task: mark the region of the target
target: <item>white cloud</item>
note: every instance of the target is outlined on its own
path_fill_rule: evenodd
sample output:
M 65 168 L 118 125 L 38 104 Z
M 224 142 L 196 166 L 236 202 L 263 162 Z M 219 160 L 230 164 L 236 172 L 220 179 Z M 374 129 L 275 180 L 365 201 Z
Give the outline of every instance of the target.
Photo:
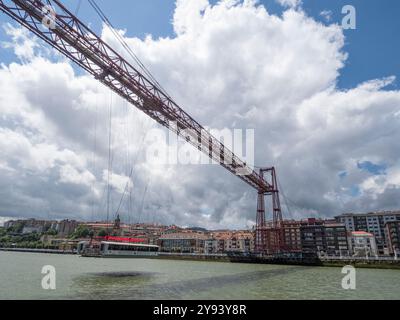
M 297 6 L 301 5 L 302 1 L 300 0 L 276 0 L 278 3 L 286 7 L 297 7 Z
M 1 42 L 3 48 L 12 48 L 14 51 L 17 57 L 23 60 L 27 60 L 32 59 L 35 55 L 35 49 L 39 46 L 36 38 L 32 37 L 28 30 L 20 28 L 15 27 L 8 23 L 4 26 L 4 30 L 7 35 L 11 37 L 11 42 Z
M 337 90 L 336 83 L 347 58 L 343 48 L 346 39 L 338 25 L 324 25 L 307 16 L 302 10 L 287 9 L 281 17 L 272 15 L 262 6 L 253 1 L 223 1 L 213 6 L 205 1 L 178 1 L 173 23 L 176 34 L 175 38 L 147 39 L 127 38 L 134 51 L 180 105 L 203 124 L 213 128 L 256 128 L 256 165 L 277 165 L 280 183 L 291 203 L 291 213 L 296 217 L 337 214 L 343 211 L 393 208 L 400 205 L 398 171 L 400 160 L 398 145 L 400 134 L 400 92 L 395 90 L 384 90 L 395 78 L 372 79 L 348 91 Z M 132 191 L 133 219 L 150 220 L 187 225 L 199 225 L 213 228 L 250 226 L 255 220 L 256 192 L 220 167 L 198 166 L 156 166 L 146 163 L 142 146 L 145 132 L 156 125 L 140 112 L 122 102 L 87 76 L 78 76 L 66 61 L 50 62 L 45 55 L 30 54 L 29 49 L 24 64 L 14 63 L 0 68 L 0 145 L 3 155 L 0 162 L 0 204 L 0 215 L 30 215 L 28 209 L 39 215 L 49 212 L 60 217 L 71 215 L 88 218 L 93 210 L 104 220 L 104 192 L 108 178 L 108 116 L 111 99 L 113 107 L 112 140 L 112 160 L 113 173 L 110 180 L 113 190 L 112 210 L 115 211 L 127 182 Z M 360 159 L 388 165 L 388 177 L 372 177 L 356 167 Z M 124 53 L 108 30 L 103 29 L 103 38 Z M 283 5 L 299 7 L 299 1 L 280 1 Z M 355 197 L 350 191 L 356 186 L 363 192 Z M 129 206 L 125 203 L 121 211 L 127 216 Z M 345 178 L 338 176 L 342 172 L 348 173 Z M 131 166 L 134 174 L 129 180 Z
M 111 187 L 115 188 L 115 189 L 118 193 L 123 194 L 124 192 L 128 191 L 133 187 L 133 183 L 130 177 L 113 173 L 110 172 L 110 175 L 108 175 L 108 171 L 104 170 L 103 173 L 103 179 L 104 183 L 108 183 L 109 180 L 109 182 Z
M 63 183 L 69 183 L 78 185 L 82 184 L 88 186 L 92 186 L 96 179 L 94 175 L 90 172 L 86 170 L 82 172 L 79 171 L 71 165 L 68 164 L 63 166 L 60 169 L 60 182 Z
M 321 16 L 328 22 L 330 22 L 332 19 L 333 12 L 330 10 L 324 10 L 320 12 L 320 16 Z
M 375 199 L 376 199 L 378 195 L 382 195 L 384 193 L 389 189 L 400 189 L 400 168 L 396 167 L 390 169 L 386 174 L 370 177 L 364 180 L 361 184 L 361 188 L 362 192 L 369 194 Z

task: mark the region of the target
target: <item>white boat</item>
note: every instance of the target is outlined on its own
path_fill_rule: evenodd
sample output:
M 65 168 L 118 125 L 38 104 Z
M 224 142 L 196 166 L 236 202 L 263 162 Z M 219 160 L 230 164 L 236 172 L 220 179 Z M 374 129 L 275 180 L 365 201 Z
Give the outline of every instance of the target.
M 156 245 L 152 245 L 131 243 L 127 243 L 106 241 L 103 241 L 98 244 L 92 245 L 88 242 L 83 242 L 79 243 L 78 248 L 78 254 L 85 257 L 100 257 L 123 258 L 147 258 L 154 257 L 158 256 L 160 247 Z

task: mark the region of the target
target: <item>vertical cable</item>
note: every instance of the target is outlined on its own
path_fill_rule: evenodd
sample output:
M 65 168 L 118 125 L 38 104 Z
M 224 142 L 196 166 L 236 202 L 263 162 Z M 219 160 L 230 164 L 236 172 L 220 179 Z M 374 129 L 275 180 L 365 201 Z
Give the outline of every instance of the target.
M 108 165 L 107 186 L 107 224 L 109 224 L 110 210 L 110 200 L 111 190 L 110 185 L 112 166 L 112 154 L 111 150 L 112 144 L 111 138 L 112 139 L 112 102 L 113 95 L 112 97 L 112 92 L 110 92 L 110 96 L 109 117 L 109 131 L 108 152 Z

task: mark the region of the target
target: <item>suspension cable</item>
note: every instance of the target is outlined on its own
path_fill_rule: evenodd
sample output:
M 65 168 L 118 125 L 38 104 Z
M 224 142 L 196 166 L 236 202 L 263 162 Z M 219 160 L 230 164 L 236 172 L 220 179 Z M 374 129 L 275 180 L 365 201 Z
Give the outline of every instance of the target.
M 127 52 L 131 58 L 135 61 L 142 70 L 150 79 L 158 90 L 162 92 L 165 96 L 171 99 L 167 92 L 155 78 L 151 73 L 140 60 L 127 43 L 124 38 L 119 32 L 117 32 L 113 25 L 101 9 L 94 0 L 88 0 L 89 3 L 99 16 L 102 21 L 104 22 L 114 35 L 116 39 Z
M 79 0 L 78 3 L 77 7 L 75 11 L 75 16 L 78 16 L 78 14 L 80 10 L 82 2 L 82 0 Z
M 291 202 L 287 197 L 283 190 L 283 189 L 278 178 L 277 179 L 278 185 L 280 192 L 281 193 L 285 203 L 285 205 L 288 211 L 290 218 L 293 219 L 293 216 L 291 208 L 289 204 L 289 200 Z

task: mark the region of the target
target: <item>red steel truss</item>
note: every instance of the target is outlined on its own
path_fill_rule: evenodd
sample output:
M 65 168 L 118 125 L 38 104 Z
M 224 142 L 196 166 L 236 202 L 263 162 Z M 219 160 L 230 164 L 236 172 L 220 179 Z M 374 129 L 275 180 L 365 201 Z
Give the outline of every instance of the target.
M 278 186 L 276 172 L 275 168 L 262 168 L 260 171 L 260 176 L 264 178 L 265 173 L 270 175 L 270 181 L 271 189 L 266 192 L 258 191 L 257 214 L 256 237 L 255 240 L 255 250 L 258 252 L 273 254 L 279 253 L 283 248 L 282 227 L 282 215 L 280 203 Z M 267 226 L 265 216 L 265 196 L 267 195 L 272 197 L 273 222 L 271 226 Z
M 213 160 L 257 190 L 259 194 L 257 218 L 257 230 L 265 228 L 265 214 L 264 195 L 272 195 L 274 225 L 278 225 L 281 218 L 281 214 L 275 173 L 275 169 L 261 170 L 259 174 L 239 158 L 206 130 L 152 82 L 101 39 L 64 6 L 59 0 L 0 0 L 0 10 L 28 29 L 61 53 L 70 59 L 120 96 L 145 113 L 160 124 L 168 128 Z M 258 235 L 257 245 L 259 249 L 265 248 L 265 235 L 263 231 L 263 235 Z M 272 184 L 264 179 L 264 172 L 272 173 Z M 49 20 L 49 8 L 55 13 L 54 18 Z

